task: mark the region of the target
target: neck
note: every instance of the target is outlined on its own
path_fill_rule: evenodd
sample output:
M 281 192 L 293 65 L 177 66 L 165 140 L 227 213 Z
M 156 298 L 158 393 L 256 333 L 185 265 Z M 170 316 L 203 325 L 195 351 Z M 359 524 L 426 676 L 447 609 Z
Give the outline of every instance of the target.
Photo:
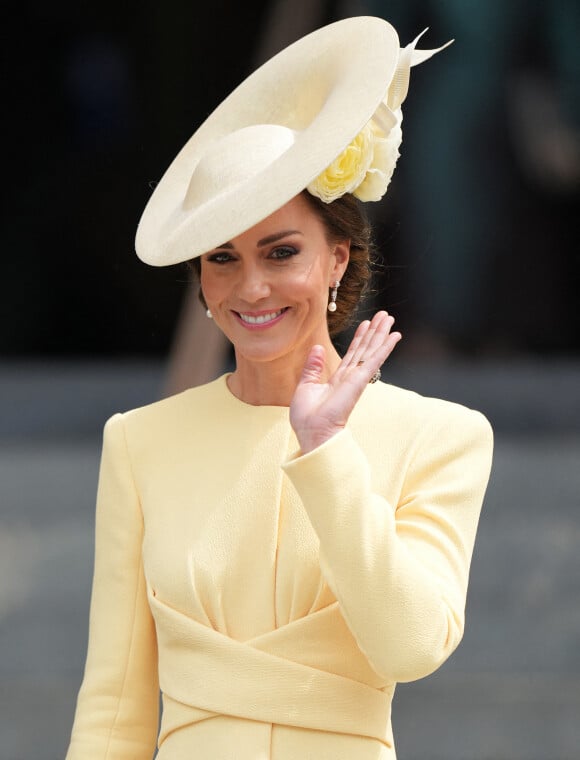
M 253 361 L 241 356 L 236 352 L 236 369 L 228 379 L 228 387 L 235 396 L 246 403 L 256 405 L 289 406 L 302 373 L 309 352 L 310 346 L 302 352 L 295 351 L 291 356 L 286 356 L 268 361 Z M 325 383 L 338 366 L 341 360 L 330 339 L 322 343 L 326 350 L 326 365 L 320 381 Z

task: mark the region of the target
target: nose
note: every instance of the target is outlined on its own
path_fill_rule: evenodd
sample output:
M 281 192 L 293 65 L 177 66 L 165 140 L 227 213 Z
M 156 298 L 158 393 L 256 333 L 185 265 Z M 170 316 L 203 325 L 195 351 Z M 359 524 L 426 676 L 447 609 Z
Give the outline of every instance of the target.
M 256 303 L 270 295 L 271 290 L 269 280 L 265 271 L 259 264 L 253 262 L 245 265 L 241 270 L 237 288 L 237 296 L 248 304 Z

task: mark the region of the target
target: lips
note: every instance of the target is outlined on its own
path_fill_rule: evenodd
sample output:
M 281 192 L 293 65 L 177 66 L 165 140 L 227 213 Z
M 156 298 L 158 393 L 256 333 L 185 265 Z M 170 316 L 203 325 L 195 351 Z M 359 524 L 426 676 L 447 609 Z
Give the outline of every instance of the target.
M 263 312 L 259 314 L 255 314 L 236 312 L 237 315 L 243 323 L 250 325 L 265 325 L 277 319 L 286 311 L 287 307 L 275 311 L 267 312 Z

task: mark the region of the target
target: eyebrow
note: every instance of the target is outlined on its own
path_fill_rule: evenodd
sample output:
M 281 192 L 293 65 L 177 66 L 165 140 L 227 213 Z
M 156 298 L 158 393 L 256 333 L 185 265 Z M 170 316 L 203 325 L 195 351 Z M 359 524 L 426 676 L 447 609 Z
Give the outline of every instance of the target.
M 257 246 L 262 247 L 276 242 L 288 236 L 296 234 L 304 234 L 297 230 L 286 230 L 267 236 L 258 241 Z M 219 249 L 233 249 L 234 247 L 231 242 L 227 242 L 217 247 Z

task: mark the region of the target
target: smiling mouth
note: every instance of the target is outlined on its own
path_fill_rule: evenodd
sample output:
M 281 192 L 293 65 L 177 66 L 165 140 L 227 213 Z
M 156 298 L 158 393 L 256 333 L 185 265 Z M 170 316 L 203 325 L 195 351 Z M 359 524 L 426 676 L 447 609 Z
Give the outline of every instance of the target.
M 238 312 L 236 312 L 240 319 L 245 323 L 251 325 L 259 325 L 266 324 L 273 321 L 282 315 L 286 311 L 288 307 L 286 307 L 275 311 L 267 312 L 257 315 L 246 314 Z

